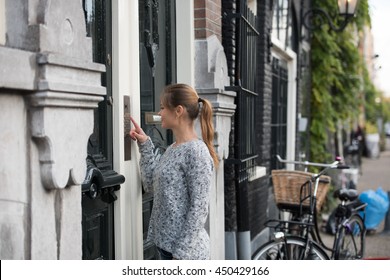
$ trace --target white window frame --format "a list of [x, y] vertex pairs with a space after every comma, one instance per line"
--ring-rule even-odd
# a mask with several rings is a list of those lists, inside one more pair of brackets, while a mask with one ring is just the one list
[[[296, 134], [296, 113], [297, 91], [297, 85], [296, 81], [297, 75], [297, 56], [295, 52], [289, 48], [285, 49], [283, 43], [279, 40], [274, 37], [272, 39], [272, 53], [274, 56], [286, 61], [288, 70], [288, 87], [287, 110], [287, 128], [286, 159], [291, 161], [295, 160]], [[286, 170], [294, 170], [294, 164], [286, 164]]]
[[180, 1], [176, 1], [176, 11], [178, 11], [176, 14], [176, 45], [177, 59], [177, 69], [177, 83], [185, 83], [194, 86], [195, 84], [195, 77], [194, 73], [195, 65], [195, 52], [194, 45], [195, 47], [194, 39], [195, 41], [194, 28], [194, 1]]

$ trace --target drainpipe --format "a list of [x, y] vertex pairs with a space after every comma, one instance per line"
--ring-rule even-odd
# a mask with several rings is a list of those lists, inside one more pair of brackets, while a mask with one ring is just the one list
[[[239, 260], [251, 260], [251, 242], [250, 237], [249, 218], [248, 195], [248, 180], [245, 178], [243, 182], [237, 182], [236, 186], [237, 196], [237, 235], [238, 257]], [[242, 176], [239, 172], [238, 174]]]

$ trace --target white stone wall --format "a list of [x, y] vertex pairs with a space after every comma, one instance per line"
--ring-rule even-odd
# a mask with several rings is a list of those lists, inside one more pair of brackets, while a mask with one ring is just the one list
[[0, 0], [0, 45], [1, 45], [5, 44], [5, 40], [6, 36], [5, 31], [5, 0]]
[[28, 242], [28, 236], [26, 230], [29, 218], [29, 201], [28, 182], [27, 178], [29, 171], [27, 158], [28, 153], [27, 148], [26, 110], [24, 100], [21, 96], [10, 93], [2, 92], [0, 95], [0, 179], [1, 177], [0, 189], [0, 259], [24, 259], [28, 257], [27, 253], [26, 242]]

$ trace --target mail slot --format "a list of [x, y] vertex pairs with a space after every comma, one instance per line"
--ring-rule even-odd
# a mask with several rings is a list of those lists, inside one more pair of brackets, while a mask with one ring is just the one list
[[145, 122], [147, 125], [156, 124], [161, 124], [161, 116], [157, 114], [159, 113], [153, 112], [145, 112]]

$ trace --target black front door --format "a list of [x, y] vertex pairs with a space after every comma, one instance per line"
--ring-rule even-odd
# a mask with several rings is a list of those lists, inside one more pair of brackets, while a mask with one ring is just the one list
[[[176, 51], [175, 43], [176, 39], [175, 32], [175, 0], [139, 0], [139, 31], [140, 43], [139, 47], [140, 55], [140, 72], [141, 104], [141, 125], [144, 130], [152, 139], [156, 148], [156, 153], [163, 153], [166, 147], [173, 141], [171, 132], [163, 129], [158, 121], [154, 121], [152, 116], [156, 114], [160, 109], [160, 96], [161, 92], [165, 86], [176, 81]], [[143, 222], [144, 244], [144, 259], [154, 259], [157, 257], [156, 250], [153, 244], [147, 242], [146, 239], [153, 202], [153, 194], [149, 193], [143, 195]]]
[[85, 14], [87, 32], [87, 36], [92, 37], [93, 53], [93, 61], [106, 65], [106, 73], [102, 74], [102, 86], [106, 86], [107, 94], [104, 100], [100, 102], [94, 113], [94, 130], [88, 142], [88, 156], [86, 160], [87, 168], [86, 178], [82, 186], [82, 219], [83, 259], [115, 259], [114, 242], [114, 208], [113, 204], [116, 199], [115, 191], [119, 190], [120, 184], [124, 182], [125, 178], [121, 175], [113, 171], [113, 153], [112, 98], [112, 84], [111, 45], [112, 41], [111, 36], [111, 0], [83, 0], [83, 7]]

